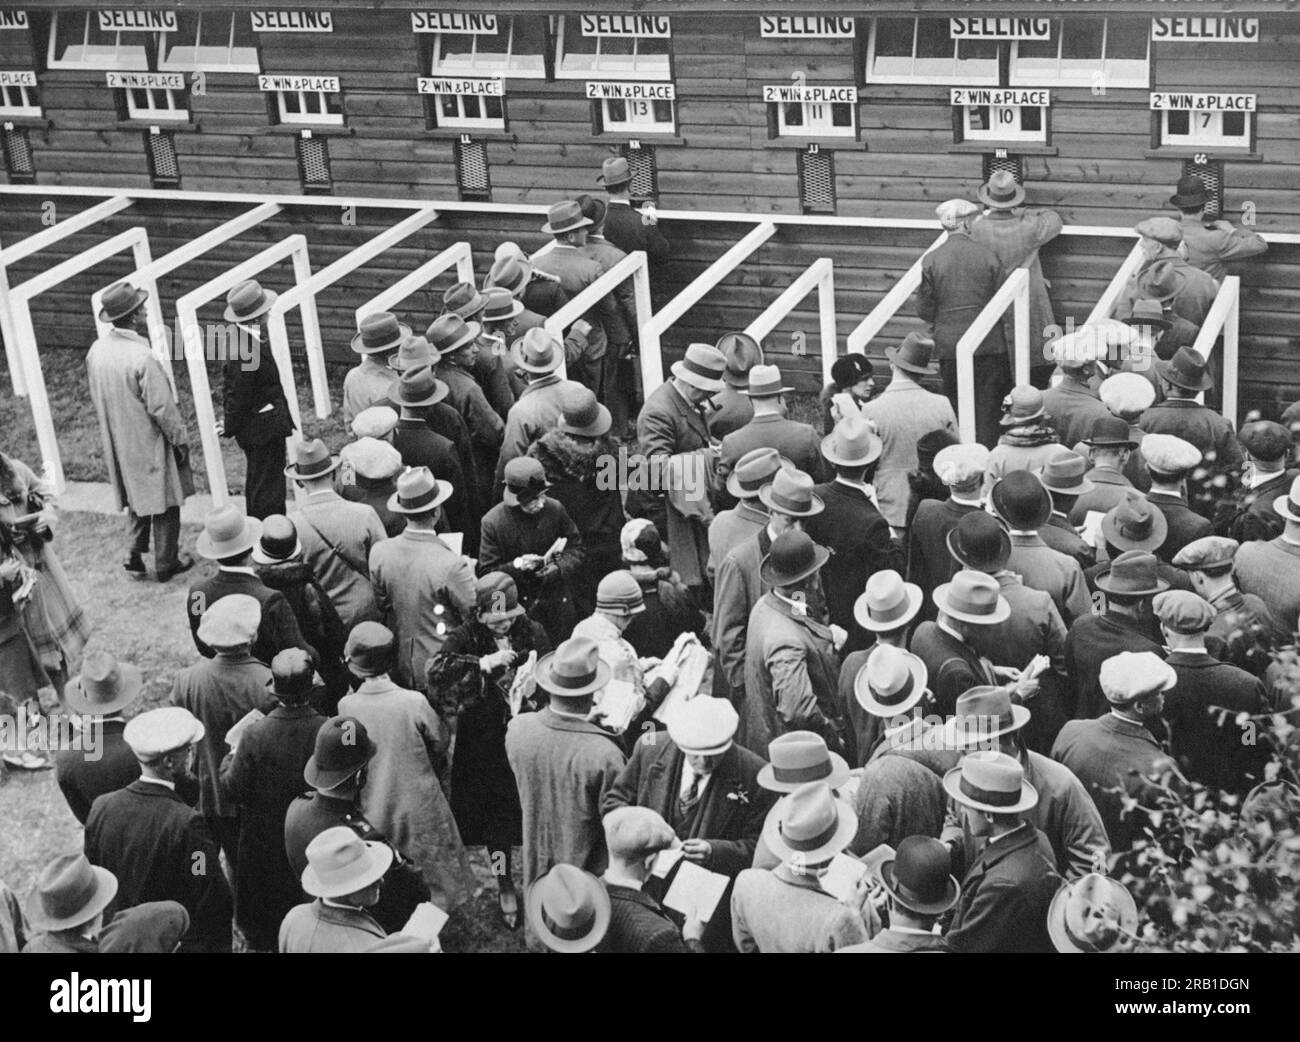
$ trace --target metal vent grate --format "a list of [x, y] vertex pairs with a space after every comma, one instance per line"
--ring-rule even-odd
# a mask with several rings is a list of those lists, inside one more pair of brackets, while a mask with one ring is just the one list
[[836, 196], [833, 152], [819, 150], [799, 153], [798, 160], [799, 187], [802, 210], [807, 214], [834, 214], [836, 210]]
[[630, 198], [637, 203], [647, 202], [657, 204], [658, 195], [657, 164], [654, 146], [628, 146], [623, 149], [623, 154], [628, 161], [632, 177], [630, 185]]
[[1205, 209], [1205, 218], [1217, 220], [1221, 218], [1223, 213], [1223, 161], [1209, 160], [1200, 164], [1194, 159], [1183, 162], [1182, 176], [1195, 175], [1202, 180], [1210, 197]]
[[1007, 171], [1012, 174], [1017, 184], [1023, 184], [1024, 176], [1023, 165], [1021, 157], [1016, 155], [999, 155], [992, 153], [986, 153], [983, 157], [983, 182], [987, 183], [992, 173], [996, 171]]
[[143, 135], [152, 186], [156, 188], [178, 187], [181, 181], [173, 134], [169, 132], [147, 132]]
[[491, 188], [487, 153], [485, 142], [472, 139], [462, 139], [457, 144], [455, 152], [458, 184], [461, 200], [491, 200]]
[[300, 181], [305, 192], [328, 193], [332, 187], [332, 179], [327, 138], [313, 137], [297, 137], [296, 146]]
[[2, 141], [4, 161], [10, 183], [28, 183], [34, 180], [35, 175], [33, 156], [27, 129], [8, 126], [3, 129]]

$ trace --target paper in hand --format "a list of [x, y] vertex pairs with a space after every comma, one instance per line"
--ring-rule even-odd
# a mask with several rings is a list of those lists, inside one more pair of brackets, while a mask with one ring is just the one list
[[826, 872], [819, 880], [821, 888], [827, 893], [843, 902], [849, 901], [853, 895], [859, 880], [867, 871], [867, 864], [851, 856], [840, 853], [832, 859]]
[[418, 904], [400, 932], [421, 938], [430, 942], [436, 942], [439, 935], [449, 918], [447, 913], [429, 901]]
[[567, 545], [567, 538], [562, 536], [557, 538], [554, 542], [548, 549], [543, 556], [545, 563], [549, 564], [553, 562], [559, 555], [563, 553]]
[[226, 732], [225, 740], [228, 747], [234, 749], [241, 739], [243, 735], [252, 724], [264, 718], [266, 714], [259, 709], [253, 708]]
[[440, 532], [437, 537], [457, 555], [463, 555], [463, 545], [464, 537], [463, 533], [455, 532]]
[[676, 864], [683, 858], [684, 854], [678, 840], [678, 845], [660, 850], [657, 854], [651, 870], [653, 876], [661, 879], [666, 878]]
[[883, 862], [895, 858], [895, 849], [888, 844], [880, 844], [864, 855], [861, 860], [868, 870], [879, 876], [880, 867]]
[[702, 868], [692, 862], [683, 860], [663, 902], [665, 906], [678, 911], [688, 918], [695, 917], [706, 923], [711, 919], [729, 882], [729, 877]]
[[1104, 536], [1101, 530], [1101, 523], [1105, 516], [1105, 512], [1095, 511], [1087, 511], [1085, 520], [1080, 532], [1080, 537], [1088, 544], [1096, 549], [1101, 549], [1105, 544]]

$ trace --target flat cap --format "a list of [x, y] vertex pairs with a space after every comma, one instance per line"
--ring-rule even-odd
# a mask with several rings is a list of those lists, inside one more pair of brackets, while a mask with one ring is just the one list
[[363, 437], [345, 446], [340, 451], [340, 456], [346, 464], [350, 464], [356, 475], [367, 480], [381, 480], [394, 477], [402, 471], [403, 464], [400, 452], [390, 443], [371, 437]]
[[187, 747], [202, 739], [206, 732], [204, 724], [184, 707], [170, 706], [147, 711], [136, 716], [126, 723], [123, 733], [123, 738], [137, 758], [144, 761], [156, 759], [170, 752]]
[[388, 405], [375, 405], [362, 410], [354, 419], [351, 425], [352, 433], [359, 438], [383, 438], [395, 429], [399, 421], [398, 413]]
[[1206, 631], [1214, 621], [1216, 611], [1208, 601], [1194, 593], [1182, 590], [1170, 590], [1157, 595], [1153, 600], [1153, 610], [1158, 619], [1171, 630], [1179, 634], [1192, 635]]
[[1144, 436], [1140, 446], [1148, 468], [1162, 474], [1176, 474], [1193, 469], [1201, 463], [1202, 453], [1191, 443], [1172, 435], [1151, 433]]
[[968, 483], [985, 472], [990, 451], [980, 443], [952, 445], [939, 451], [934, 458], [934, 472], [945, 485], [960, 485]]
[[1177, 673], [1154, 652], [1134, 652], [1124, 651], [1103, 661], [1099, 673], [1099, 679], [1104, 695], [1112, 705], [1126, 705], [1146, 695], [1171, 689], [1177, 683]]
[[1271, 421], [1254, 421], [1244, 425], [1238, 435], [1238, 440], [1242, 447], [1255, 458], [1265, 462], [1274, 462], [1285, 456], [1292, 449], [1292, 441], [1290, 433], [1282, 424]]
[[1135, 417], [1143, 412], [1153, 404], [1155, 396], [1155, 388], [1151, 381], [1137, 372], [1120, 372], [1108, 377], [1101, 383], [1098, 391], [1100, 399], [1113, 414], [1128, 419]]
[[1171, 563], [1176, 567], [1192, 570], [1206, 570], [1224, 567], [1231, 564], [1240, 545], [1237, 540], [1219, 536], [1206, 536], [1193, 541], [1184, 546], [1173, 558]]
[[198, 639], [213, 649], [233, 648], [252, 643], [260, 627], [262, 611], [260, 603], [253, 597], [245, 594], [230, 594], [212, 603], [202, 614], [197, 630]]
[[942, 225], [946, 228], [951, 228], [959, 221], [965, 218], [974, 216], [980, 212], [980, 207], [974, 202], [964, 199], [949, 199], [940, 204], [936, 209], [936, 213]]
[[682, 704], [668, 716], [666, 721], [669, 738], [685, 753], [695, 755], [719, 755], [731, 747], [739, 722], [738, 714], [729, 699], [697, 695]]
[[1158, 216], [1145, 219], [1134, 226], [1134, 230], [1141, 236], [1156, 240], [1169, 247], [1176, 248], [1183, 240], [1182, 229], [1177, 221], [1169, 217]]
[[612, 856], [633, 860], [645, 857], [672, 846], [676, 837], [674, 831], [660, 814], [650, 808], [639, 806], [625, 806], [612, 811], [603, 817], [603, 824], [608, 851]]

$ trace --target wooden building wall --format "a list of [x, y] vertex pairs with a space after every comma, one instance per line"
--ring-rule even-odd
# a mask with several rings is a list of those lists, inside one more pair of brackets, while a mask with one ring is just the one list
[[[851, 40], [763, 40], [756, 14], [674, 14], [672, 19], [679, 139], [656, 148], [661, 209], [736, 211], [754, 215], [799, 212], [796, 143], [770, 139], [761, 85], [787, 82], [799, 71], [812, 83], [860, 83], [860, 55]], [[274, 33], [260, 36], [262, 72], [339, 74], [349, 132], [329, 136], [335, 195], [436, 199], [457, 197], [452, 139], [428, 133], [414, 77], [423, 73], [408, 10], [385, 5], [377, 9], [335, 8], [333, 34]], [[1263, 14], [1259, 44], [1153, 45], [1153, 90], [1257, 92], [1259, 161], [1226, 163], [1227, 215], [1237, 221], [1246, 202], [1254, 204], [1259, 230], [1295, 232], [1300, 222], [1300, 14]], [[1150, 156], [1151, 118], [1146, 90], [1052, 88], [1051, 131], [1056, 154], [1027, 156], [1024, 170], [1030, 205], [1055, 208], [1069, 224], [1128, 225], [1165, 207], [1181, 161]], [[835, 152], [839, 216], [929, 218], [942, 199], [973, 195], [981, 179], [981, 155], [954, 151], [948, 86], [864, 85], [858, 107], [859, 140], [824, 143]], [[934, 237], [934, 232], [782, 226], [778, 235], [672, 330], [670, 350], [745, 325], [817, 256], [834, 258], [840, 336], [844, 337]], [[598, 165], [626, 139], [596, 136], [580, 80], [507, 82], [508, 135], [487, 135], [493, 202], [544, 204], [595, 186]], [[254, 74], [209, 74], [206, 93], [190, 99], [196, 128], [175, 132], [184, 190], [298, 194], [293, 132], [271, 126]], [[47, 128], [31, 130], [38, 184], [138, 188], [150, 185], [140, 126], [121, 125], [102, 71], [50, 70], [39, 73]], [[1293, 246], [1277, 246], [1263, 259], [1243, 263], [1243, 410], [1300, 397], [1296, 362], [1300, 256]], [[450, 241], [470, 237], [481, 277], [499, 240], [512, 237], [531, 250], [545, 243], [537, 221], [488, 215], [447, 217], [338, 285], [320, 300], [328, 351], [345, 360], [354, 307]], [[350, 227], [330, 207], [290, 211], [182, 270], [163, 287], [168, 312], [173, 298], [290, 231], [306, 233], [317, 269], [399, 219], [400, 212], [360, 212]], [[239, 212], [239, 206], [142, 203], [24, 263], [12, 283], [134, 222], [146, 224], [155, 257]], [[1132, 241], [1063, 236], [1043, 251], [1058, 320], [1084, 318]], [[35, 325], [43, 346], [84, 345], [91, 334], [88, 293], [130, 269], [125, 256], [40, 298]], [[663, 275], [667, 294], [682, 286], [746, 232], [746, 224], [664, 222], [676, 250]], [[774, 334], [770, 345], [806, 389], [818, 373], [816, 303], [813, 297]], [[32, 5], [34, 32], [0, 32], [0, 68], [43, 68], [43, 15]], [[40, 228], [41, 196], [0, 196], [0, 242], [9, 243]], [[871, 351], [875, 354], [914, 325], [907, 307]], [[405, 315], [419, 328], [434, 316], [431, 298], [413, 299]], [[807, 333], [808, 357], [788, 356], [794, 330]], [[456, 9], [504, 10], [527, 5], [462, 1]], [[1151, 15], [1113, 15], [1145, 33]], [[286, 285], [287, 267], [266, 281]], [[61, 198], [65, 215], [83, 204]]]

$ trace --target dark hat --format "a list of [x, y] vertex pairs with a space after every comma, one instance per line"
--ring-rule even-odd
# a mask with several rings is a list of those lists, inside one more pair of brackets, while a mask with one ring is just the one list
[[287, 516], [272, 514], [263, 520], [260, 536], [252, 551], [254, 562], [263, 565], [283, 562], [301, 554], [303, 550], [294, 521]]
[[932, 361], [932, 355], [935, 348], [935, 340], [914, 332], [908, 334], [897, 347], [887, 347], [884, 352], [888, 361], [897, 368], [918, 375], [931, 375], [938, 372], [938, 361]]
[[603, 689], [609, 682], [611, 672], [609, 666], [601, 660], [597, 643], [588, 637], [576, 636], [562, 642], [555, 651], [538, 659], [535, 670], [536, 684], [556, 697], [575, 698], [587, 696]]
[[764, 363], [764, 352], [758, 341], [747, 333], [741, 332], [724, 333], [716, 343], [716, 349], [723, 354], [725, 361], [723, 377], [724, 382], [734, 387], [741, 388], [748, 388], [748, 374], [751, 368]]
[[835, 360], [831, 369], [831, 378], [833, 383], [840, 388], [846, 388], [873, 376], [873, 367], [870, 361], [865, 355], [858, 353], [850, 353]]
[[525, 310], [523, 302], [515, 298], [508, 288], [494, 286], [483, 289], [484, 306], [480, 317], [483, 323], [503, 323], [516, 317]]
[[998, 521], [985, 511], [977, 510], [963, 514], [956, 527], [948, 533], [946, 539], [949, 552], [963, 567], [976, 571], [992, 574], [1005, 568], [1012, 549], [1009, 535]]
[[955, 905], [960, 896], [960, 886], [951, 873], [951, 861], [949, 849], [943, 842], [930, 836], [914, 835], [901, 839], [894, 857], [881, 862], [879, 873], [883, 886], [897, 904], [917, 914], [931, 916], [938, 916]]
[[227, 321], [239, 323], [249, 321], [269, 311], [279, 296], [276, 292], [265, 290], [256, 280], [247, 280], [236, 285], [227, 295], [227, 306], [223, 315]]
[[43, 868], [37, 879], [36, 887], [26, 905], [26, 917], [32, 927], [46, 931], [59, 931], [74, 928], [88, 923], [108, 907], [118, 890], [118, 879], [107, 869], [91, 865], [84, 853], [78, 851], [57, 856]]
[[183, 905], [173, 900], [143, 902], [127, 910], [118, 912], [104, 928], [97, 940], [99, 954], [124, 954], [129, 953], [172, 954], [190, 927], [190, 915]]
[[1173, 632], [1185, 635], [1196, 635], [1207, 631], [1215, 620], [1216, 614], [1214, 607], [1204, 598], [1185, 590], [1168, 590], [1155, 596], [1152, 603], [1153, 612], [1159, 620]]
[[1011, 209], [1020, 205], [1025, 200], [1025, 191], [1009, 170], [995, 170], [991, 174], [987, 183], [980, 186], [976, 194], [982, 203], [993, 209]]
[[1095, 585], [1105, 593], [1137, 598], [1154, 595], [1168, 589], [1168, 583], [1158, 577], [1158, 560], [1153, 554], [1139, 550], [1127, 550], [1113, 560], [1109, 569], [1095, 576]]
[[423, 366], [434, 366], [440, 362], [441, 357], [426, 337], [413, 335], [403, 339], [398, 350], [387, 359], [387, 367], [400, 373]]
[[1207, 371], [1205, 359], [1192, 348], [1181, 345], [1169, 361], [1155, 360], [1157, 373], [1168, 382], [1185, 390], [1196, 391], [1210, 390], [1213, 386], [1213, 379]]
[[1085, 476], [1090, 464], [1082, 456], [1070, 449], [1062, 448], [1059, 453], [1050, 458], [1044, 466], [1040, 474], [1040, 478], [1044, 486], [1051, 492], [1063, 495], [1082, 495], [1092, 490], [1096, 486]]
[[355, 775], [373, 758], [377, 750], [364, 724], [353, 717], [337, 716], [325, 722], [316, 735], [314, 752], [305, 765], [304, 778], [312, 788], [324, 790], [333, 788]]
[[1179, 209], [1203, 206], [1210, 198], [1204, 180], [1196, 174], [1189, 174], [1180, 178], [1177, 184], [1175, 192], [1169, 199], [1170, 204]]
[[1030, 709], [1014, 702], [1011, 687], [995, 685], [978, 685], [967, 690], [956, 699], [954, 715], [944, 724], [944, 748], [967, 748], [988, 742], [993, 739], [1023, 729], [1031, 719]]
[[595, 226], [601, 225], [605, 218], [607, 210], [607, 204], [601, 199], [584, 193], [577, 198], [583, 215]]
[[528, 503], [545, 493], [550, 486], [547, 480], [543, 466], [539, 460], [530, 456], [521, 456], [508, 460], [503, 469], [503, 478], [504, 482], [503, 501], [507, 506], [516, 506]]
[[505, 256], [495, 260], [484, 283], [484, 288], [500, 287], [509, 290], [512, 294], [518, 294], [526, 285], [532, 273], [532, 266], [530, 261], [525, 257]]
[[345, 643], [344, 654], [345, 661], [354, 674], [361, 677], [375, 676], [385, 673], [391, 668], [396, 647], [396, 637], [389, 628], [375, 621], [364, 621], [353, 627]]
[[592, 221], [583, 215], [580, 204], [575, 200], [563, 200], [551, 206], [548, 212], [548, 221], [540, 228], [543, 233], [554, 235], [558, 235], [592, 225]]
[[519, 603], [517, 585], [512, 577], [505, 572], [495, 571], [479, 577], [476, 584], [476, 600], [479, 620], [483, 622], [503, 621], [524, 614], [524, 607]]
[[449, 393], [448, 384], [436, 378], [432, 365], [423, 365], [404, 370], [390, 394], [390, 400], [398, 406], [415, 407], [431, 405], [443, 400]]
[[957, 434], [949, 430], [943, 428], [930, 431], [918, 438], [916, 448], [919, 469], [932, 469], [936, 455], [945, 448], [959, 443], [960, 439]]
[[1053, 506], [1050, 494], [1036, 475], [1025, 469], [1010, 472], [994, 484], [990, 493], [990, 502], [997, 513], [1013, 530], [1032, 530], [1041, 527], [1051, 517]]
[[1166, 258], [1154, 262], [1140, 272], [1137, 279], [1137, 290], [1143, 299], [1153, 299], [1162, 304], [1176, 297], [1184, 287], [1187, 278], [1177, 267], [1174, 260]]
[[304, 480], [323, 477], [331, 473], [339, 467], [341, 462], [339, 456], [330, 453], [322, 440], [318, 438], [307, 441], [299, 442], [295, 449], [295, 458], [293, 463], [286, 467], [284, 473], [293, 479]]
[[632, 180], [632, 174], [628, 160], [623, 156], [616, 156], [605, 159], [602, 164], [601, 173], [596, 179], [598, 183], [603, 183], [607, 188], [619, 186], [628, 183]]
[[139, 309], [148, 298], [148, 291], [139, 289], [126, 282], [119, 282], [106, 289], [101, 298], [101, 309], [98, 316], [101, 321], [110, 322], [126, 316]]
[[1167, 519], [1159, 508], [1151, 504], [1141, 492], [1132, 488], [1124, 490], [1123, 498], [1104, 515], [1101, 524], [1102, 531], [1107, 541], [1112, 545], [1126, 551], [1154, 551], [1162, 545], [1167, 535], [1168, 527]]
[[121, 662], [108, 650], [91, 650], [83, 656], [80, 674], [64, 686], [64, 703], [75, 713], [85, 716], [104, 716], [119, 712], [134, 701], [144, 688], [141, 671], [131, 663]]
[[450, 312], [440, 316], [432, 322], [426, 331], [426, 336], [437, 351], [445, 355], [472, 344], [480, 335], [482, 327], [478, 322], [467, 322], [459, 315]]
[[[472, 282], [459, 282], [447, 289], [443, 296], [443, 307], [446, 314], [454, 315], [463, 320], [468, 320], [483, 310], [486, 300]], [[432, 334], [427, 333], [432, 341], [438, 343]]]
[[1083, 439], [1083, 443], [1091, 447], [1126, 447], [1130, 449], [1136, 448], [1138, 443], [1132, 439], [1129, 423], [1118, 416], [1101, 417], [1094, 421], [1089, 437]]
[[768, 555], [763, 559], [760, 570], [761, 580], [773, 587], [785, 587], [799, 582], [818, 572], [825, 564], [831, 554], [827, 549], [815, 543], [807, 533], [793, 528], [780, 534], [772, 543]]
[[780, 455], [774, 447], [760, 447], [749, 451], [738, 460], [726, 483], [727, 490], [736, 500], [757, 498], [763, 486], [773, 481], [778, 470], [794, 470], [794, 464]]
[[607, 433], [612, 425], [612, 417], [609, 409], [598, 402], [594, 393], [586, 387], [578, 386], [566, 392], [561, 402], [562, 412], [557, 428], [561, 433], [582, 437], [598, 437]]
[[282, 650], [274, 656], [271, 663], [272, 689], [278, 695], [302, 696], [311, 691], [315, 673], [315, 665], [311, 657], [305, 649], [298, 647], [290, 647]]
[[396, 316], [389, 312], [376, 312], [361, 319], [358, 325], [358, 331], [351, 339], [352, 351], [363, 354], [384, 353], [391, 351], [400, 346], [404, 338], [409, 337], [412, 331], [410, 327], [399, 322]]
[[1238, 435], [1238, 441], [1253, 457], [1265, 462], [1275, 462], [1288, 454], [1293, 446], [1290, 432], [1278, 422], [1261, 420], [1245, 424]]
[[1132, 326], [1150, 326], [1163, 330], [1171, 329], [1172, 322], [1165, 317], [1160, 301], [1153, 299], [1141, 299], [1134, 302], [1128, 315], [1120, 321]]

